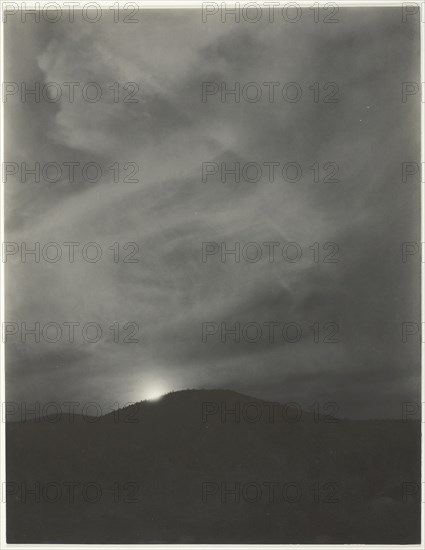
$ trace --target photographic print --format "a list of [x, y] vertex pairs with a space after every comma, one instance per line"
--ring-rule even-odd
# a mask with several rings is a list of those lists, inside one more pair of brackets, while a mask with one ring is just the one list
[[271, 2], [176, 3], [102, 2], [8, 2], [2, 6], [3, 60], [2, 260], [4, 307], [2, 314], [2, 540], [5, 545], [249, 545], [421, 545], [421, 386], [421, 214], [422, 158], [421, 7], [420, 3]]

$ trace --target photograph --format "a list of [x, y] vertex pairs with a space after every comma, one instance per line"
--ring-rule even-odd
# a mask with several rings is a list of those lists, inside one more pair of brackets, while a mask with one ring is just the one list
[[214, 545], [345, 548], [424, 546], [422, 343], [423, 193], [423, 46], [424, 4], [417, 2], [309, 1], [206, 2], [190, 1], [69, 1], [3, 2], [2, 7], [1, 347], [0, 548], [100, 548], [104, 545]]

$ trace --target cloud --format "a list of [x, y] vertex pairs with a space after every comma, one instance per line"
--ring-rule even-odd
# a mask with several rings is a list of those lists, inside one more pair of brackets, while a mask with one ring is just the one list
[[[64, 100], [48, 109], [40, 103], [11, 108], [19, 129], [11, 141], [23, 139], [23, 159], [97, 161], [104, 166], [132, 161], [140, 165], [140, 183], [118, 185], [105, 178], [100, 184], [17, 185], [7, 192], [8, 240], [19, 242], [80, 242], [75, 263], [20, 263], [15, 257], [7, 261], [9, 320], [99, 322], [106, 334], [97, 345], [77, 342], [60, 370], [51, 369], [63, 352], [67, 358], [70, 345], [41, 343], [25, 351], [9, 345], [9, 394], [27, 398], [34, 392], [20, 378], [30, 371], [40, 399], [61, 396], [118, 401], [143, 398], [143, 383], [156, 376], [171, 388], [198, 387], [231, 387], [251, 394], [290, 400], [292, 394], [314, 400], [331, 395], [345, 403], [348, 414], [382, 415], [397, 410], [398, 399], [412, 391], [420, 360], [415, 350], [403, 348], [398, 341], [399, 322], [419, 313], [406, 289], [406, 280], [419, 281], [415, 268], [397, 263], [393, 246], [396, 230], [416, 237], [415, 193], [408, 194], [393, 177], [402, 160], [415, 156], [419, 146], [398, 94], [400, 78], [416, 77], [418, 33], [412, 35], [409, 25], [403, 28], [392, 11], [368, 10], [368, 16], [362, 11], [345, 10], [345, 23], [327, 28], [309, 22], [291, 25], [203, 25], [197, 12], [149, 11], [140, 26], [127, 25], [126, 29], [112, 23], [57, 25], [43, 28], [43, 41], [18, 25], [6, 40], [13, 52], [22, 32], [34, 46], [30, 51], [43, 82], [97, 82], [105, 92], [115, 83], [140, 82], [140, 103], [113, 102], [113, 94], [96, 103], [85, 102], [78, 93], [73, 103]], [[304, 96], [299, 103], [222, 103], [216, 99], [201, 103], [201, 82], [301, 82]], [[201, 183], [201, 162], [235, 162], [299, 162], [303, 169], [302, 183], [268, 182], [265, 172], [259, 183]], [[222, 344], [218, 337], [204, 344], [201, 339], [202, 323], [298, 322], [304, 333], [299, 343]], [[300, 242], [303, 254], [299, 262], [219, 262], [217, 256], [201, 262], [202, 242], [227, 243]], [[313, 103], [309, 85], [336, 80], [341, 90], [341, 101], [337, 104]], [[313, 343], [311, 324], [333, 321], [341, 325], [341, 342], [336, 344]], [[138, 322], [140, 343], [116, 344], [109, 328], [114, 322]], [[312, 163], [337, 162], [340, 167], [339, 184], [313, 183]], [[329, 242], [339, 244], [341, 262], [334, 264], [314, 263], [311, 246]], [[132, 242], [139, 244], [138, 263], [114, 263], [111, 245]], [[103, 256], [98, 263], [83, 262], [80, 253], [83, 244], [94, 240], [102, 246]], [[24, 137], [24, 121], [32, 117], [35, 126], [29, 139]], [[376, 402], [364, 404], [364, 394], [374, 393]], [[23, 70], [20, 59], [9, 74]], [[364, 372], [377, 373], [372, 381]]]

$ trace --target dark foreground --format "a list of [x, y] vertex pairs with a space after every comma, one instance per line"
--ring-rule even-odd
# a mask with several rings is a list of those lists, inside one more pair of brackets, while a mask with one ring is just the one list
[[[63, 415], [60, 421], [14, 422], [7, 423], [7, 543], [327, 543], [414, 544], [420, 543], [420, 421], [332, 421], [333, 415], [326, 417], [304, 412], [300, 418], [297, 409], [278, 407], [273, 411], [263, 402], [233, 392], [192, 390], [170, 394], [155, 402], [145, 402], [89, 422], [84, 417]], [[240, 411], [240, 418], [224, 410]]]

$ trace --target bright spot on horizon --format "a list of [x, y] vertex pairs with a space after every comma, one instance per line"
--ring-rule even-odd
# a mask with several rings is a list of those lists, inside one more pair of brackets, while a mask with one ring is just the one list
[[147, 384], [143, 387], [142, 394], [142, 399], [145, 400], [154, 401], [160, 399], [164, 395], [170, 391], [170, 389], [166, 387], [163, 383], [157, 382], [159, 383], [153, 383]]

